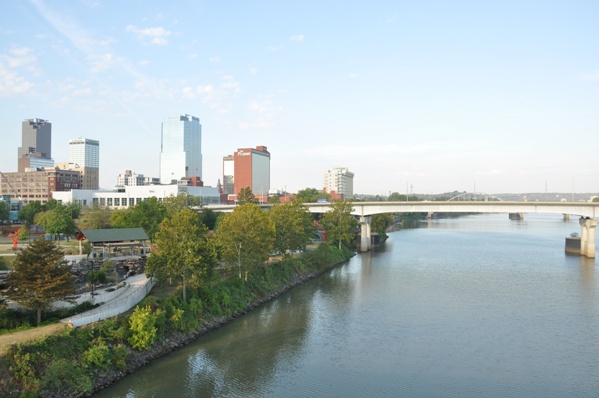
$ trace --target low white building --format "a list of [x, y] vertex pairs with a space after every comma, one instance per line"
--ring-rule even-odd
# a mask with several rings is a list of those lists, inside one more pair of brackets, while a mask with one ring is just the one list
[[63, 203], [69, 203], [74, 202], [78, 203], [82, 206], [91, 206], [95, 204], [115, 209], [133, 206], [151, 197], [155, 197], [160, 201], [171, 196], [177, 196], [183, 192], [187, 192], [190, 196], [199, 197], [203, 205], [214, 204], [220, 204], [220, 194], [217, 188], [211, 187], [202, 187], [171, 185], [153, 185], [151, 186], [127, 186], [123, 189], [115, 190], [90, 190], [52, 191], [52, 198]]

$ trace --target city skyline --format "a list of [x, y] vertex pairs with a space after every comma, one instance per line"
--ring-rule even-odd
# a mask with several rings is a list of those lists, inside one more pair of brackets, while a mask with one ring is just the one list
[[599, 192], [599, 169], [594, 162], [599, 132], [599, 27], [595, 20], [599, 4], [592, 1], [523, 2], [509, 1], [491, 5], [473, 1], [441, 2], [306, 2], [294, 4], [274, 2], [227, 4], [190, 1], [167, 4], [158, 1], [118, 4], [100, 0], [65, 2], [7, 0], [0, 21], [0, 172], [16, 171], [22, 121], [36, 117], [52, 123], [52, 156], [56, 162], [68, 161], [68, 141], [83, 134], [102, 142], [100, 187], [111, 188], [118, 174], [130, 169], [151, 177], [159, 175], [161, 123], [170, 114], [189, 114], [200, 118], [202, 126], [202, 181], [213, 187], [222, 175], [223, 157], [239, 148], [267, 145], [271, 154], [271, 188], [296, 192], [307, 187], [321, 189], [323, 171], [343, 166], [354, 172], [354, 194], [420, 193], [429, 194], [458, 190], [492, 193], [543, 192]]

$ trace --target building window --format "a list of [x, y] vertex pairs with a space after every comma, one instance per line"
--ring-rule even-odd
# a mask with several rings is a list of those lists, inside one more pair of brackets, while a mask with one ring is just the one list
[[113, 198], [107, 198], [107, 204], [108, 206], [112, 206], [113, 204]]
[[135, 204], [135, 198], [129, 198], [129, 206], [134, 206]]
[[116, 206], [120, 206], [120, 198], [114, 198], [115, 207]]
[[104, 206], [106, 205], [106, 201], [105, 198], [100, 198], [100, 206]]
[[93, 205], [98, 205], [98, 198], [92, 198], [92, 201]]

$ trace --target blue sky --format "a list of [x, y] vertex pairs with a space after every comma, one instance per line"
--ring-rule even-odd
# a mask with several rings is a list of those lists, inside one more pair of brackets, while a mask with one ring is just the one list
[[101, 187], [110, 188], [125, 169], [158, 177], [161, 121], [168, 115], [186, 113], [199, 117], [202, 125], [203, 180], [213, 187], [222, 173], [222, 157], [241, 147], [267, 146], [271, 154], [271, 186], [294, 192], [307, 187], [322, 188], [324, 170], [345, 166], [355, 173], [355, 193], [387, 194], [411, 186], [414, 193], [436, 193], [457, 190], [493, 193], [532, 192], [599, 192], [599, 30], [597, 1], [331, 1], [200, 1], [4, 0], [0, 18], [0, 171], [16, 171], [22, 120], [36, 117], [51, 120], [53, 131], [52, 153], [55, 161], [68, 161], [68, 139], [83, 137], [100, 140]]

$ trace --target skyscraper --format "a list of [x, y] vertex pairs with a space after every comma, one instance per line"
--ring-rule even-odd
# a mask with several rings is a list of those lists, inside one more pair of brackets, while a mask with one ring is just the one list
[[166, 118], [162, 123], [161, 140], [160, 171], [160, 180], [161, 184], [175, 184], [183, 177], [202, 177], [201, 129], [199, 118], [197, 117], [185, 114], [186, 115], [173, 115]]
[[82, 176], [82, 189], [88, 189], [95, 190], [99, 189], [99, 141], [85, 138], [78, 138], [69, 141], [69, 163], [73, 165], [75, 169], [80, 171]]
[[[237, 196], [242, 189], [249, 187], [254, 195], [267, 195], [270, 189], [270, 154], [265, 146], [258, 146], [255, 148], [240, 148], [235, 152], [233, 157], [234, 181], [234, 192]], [[223, 165], [231, 169], [230, 160], [224, 160]]]
[[18, 168], [19, 172], [24, 172], [26, 168], [35, 167], [49, 167], [53, 166], [53, 161], [51, 157], [51, 124], [49, 121], [37, 118], [32, 119], [28, 119], [22, 122], [22, 146], [18, 148]]

